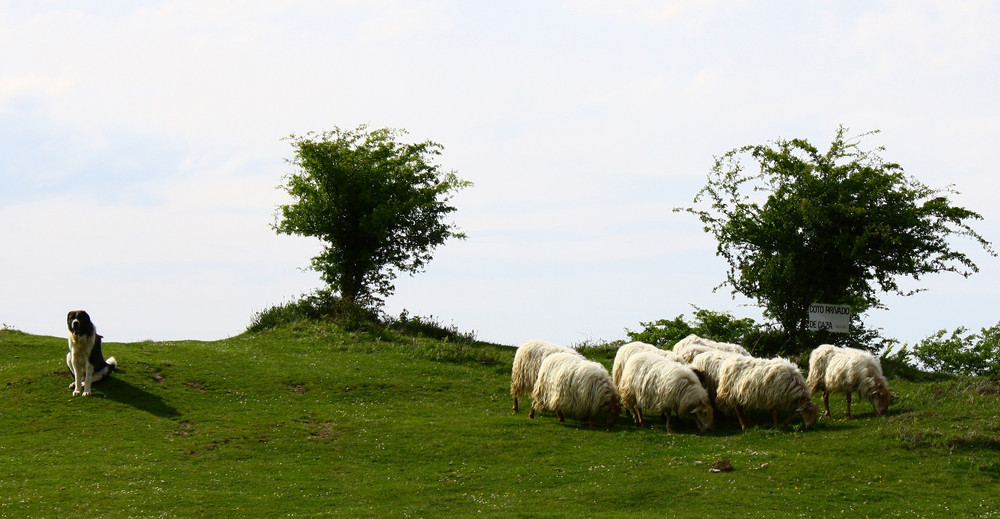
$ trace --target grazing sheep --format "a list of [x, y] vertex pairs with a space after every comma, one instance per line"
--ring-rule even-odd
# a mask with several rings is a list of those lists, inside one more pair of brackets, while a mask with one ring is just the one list
[[744, 356], [750, 357], [751, 355], [746, 349], [741, 346], [735, 344], [718, 342], [699, 337], [695, 334], [691, 334], [675, 344], [672, 350], [677, 354], [684, 359], [684, 362], [690, 363], [696, 355], [708, 351], [716, 350], [729, 352]]
[[630, 409], [640, 426], [645, 426], [642, 410], [647, 409], [661, 412], [665, 416], [667, 432], [673, 432], [670, 423], [670, 414], [675, 411], [678, 417], [693, 414], [699, 429], [703, 432], [714, 427], [713, 409], [706, 391], [693, 370], [682, 364], [653, 352], [640, 352], [631, 356], [622, 371], [618, 387], [623, 407]]
[[818, 419], [818, 407], [812, 400], [804, 378], [796, 365], [785, 359], [759, 359], [741, 356], [734, 356], [725, 360], [721, 366], [716, 404], [725, 411], [734, 409], [742, 427], [745, 431], [749, 424], [744, 412], [751, 409], [767, 410], [771, 412], [775, 427], [778, 427], [778, 415], [781, 410], [794, 410], [793, 415], [784, 423], [789, 424], [794, 417], [794, 412], [802, 413], [806, 429], [811, 429]]
[[576, 353], [558, 352], [547, 356], [541, 364], [532, 394], [533, 403], [528, 417], [533, 419], [536, 409], [550, 409], [555, 411], [561, 423], [566, 415], [575, 416], [589, 421], [590, 427], [594, 427], [594, 416], [601, 413], [606, 413], [608, 427], [613, 426], [621, 413], [620, 397], [606, 368], [599, 363], [588, 360]]
[[810, 364], [808, 386], [811, 392], [822, 391], [825, 411], [825, 416], [831, 416], [828, 400], [830, 392], [842, 392], [846, 394], [847, 404], [847, 419], [853, 419], [850, 408], [853, 393], [857, 392], [861, 397], [866, 397], [871, 401], [875, 415], [880, 416], [888, 410], [891, 396], [879, 362], [871, 353], [862, 350], [835, 346], [827, 344], [819, 346], [810, 355]]
[[825, 380], [826, 368], [831, 357], [836, 353], [844, 348], [829, 344], [825, 344], [817, 347], [810, 353], [809, 360], [809, 370], [807, 380], [807, 385], [811, 392], [825, 391]]
[[633, 356], [639, 353], [647, 352], [656, 354], [677, 362], [684, 362], [679, 355], [670, 350], [664, 350], [650, 344], [639, 342], [632, 342], [622, 346], [617, 350], [612, 370], [612, 378], [617, 388], [621, 374], [628, 360]]
[[710, 400], [714, 403], [717, 398], [717, 393], [721, 368], [724, 361], [732, 356], [741, 356], [734, 352], [719, 350], [709, 350], [698, 354], [692, 359], [689, 365], [692, 369], [702, 374], [702, 382], [709, 395]]
[[511, 378], [511, 394], [513, 398], [513, 409], [515, 413], [519, 411], [518, 398], [531, 395], [542, 361], [549, 355], [559, 352], [565, 352], [580, 355], [576, 351], [570, 348], [541, 340], [531, 340], [523, 343], [517, 350], [513, 362]]

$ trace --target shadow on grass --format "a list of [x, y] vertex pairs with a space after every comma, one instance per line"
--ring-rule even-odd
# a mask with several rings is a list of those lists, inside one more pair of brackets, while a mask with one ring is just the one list
[[122, 379], [112, 376], [103, 380], [95, 385], [95, 390], [99, 390], [104, 396], [113, 401], [131, 406], [137, 409], [162, 418], [169, 418], [179, 416], [179, 411], [165, 402], [162, 397], [153, 394]]
[[[522, 412], [510, 416], [522, 415], [526, 422], [544, 424], [551, 422], [556, 426], [575, 429], [617, 434], [633, 431], [654, 431], [666, 434], [693, 435], [712, 437], [727, 437], [742, 436], [752, 429], [790, 433], [802, 432], [802, 420], [798, 418], [790, 424], [781, 424], [776, 430], [773, 426], [773, 422], [769, 415], [752, 415], [750, 422], [750, 429], [744, 431], [735, 417], [723, 416], [716, 418], [714, 430], [701, 432], [693, 420], [679, 420], [676, 416], [671, 419], [673, 433], [666, 433], [664, 417], [657, 415], [652, 415], [647, 418], [645, 427], [634, 423], [632, 418], [623, 413], [614, 426], [608, 427], [603, 417], [595, 421], [595, 428], [590, 428], [588, 421], [569, 417], [563, 422], [558, 422], [555, 413], [548, 411], [539, 411], [534, 420], [527, 419], [527, 412]], [[804, 432], [811, 434], [821, 430], [836, 430], [851, 427], [847, 424], [821, 421], [817, 425], [816, 429]], [[509, 427], [519, 427], [518, 422], [512, 420], [505, 425]]]

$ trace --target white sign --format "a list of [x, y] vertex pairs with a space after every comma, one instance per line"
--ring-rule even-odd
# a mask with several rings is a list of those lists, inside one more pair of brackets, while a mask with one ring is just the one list
[[834, 333], [849, 333], [851, 316], [849, 305], [835, 305], [819, 303], [813, 303], [808, 310], [808, 316], [809, 320], [807, 328], [811, 331], [827, 330]]

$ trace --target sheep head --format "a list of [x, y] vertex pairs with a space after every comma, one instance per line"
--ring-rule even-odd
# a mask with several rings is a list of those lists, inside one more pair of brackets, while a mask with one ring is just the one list
[[804, 429], [808, 430], [813, 429], [819, 418], [819, 406], [808, 397], [803, 397], [796, 411], [797, 412], [801, 413], [804, 421]]
[[714, 413], [711, 405], [707, 402], [703, 402], [691, 410], [690, 413], [694, 415], [695, 421], [701, 432], [704, 432], [715, 429], [714, 420]]
[[614, 426], [618, 419], [621, 413], [621, 405], [618, 401], [614, 401], [608, 406], [607, 413], [607, 423], [608, 427]]
[[891, 395], [888, 389], [884, 387], [881, 387], [876, 389], [871, 393], [870, 398], [876, 416], [881, 416], [887, 412], [890, 403]]

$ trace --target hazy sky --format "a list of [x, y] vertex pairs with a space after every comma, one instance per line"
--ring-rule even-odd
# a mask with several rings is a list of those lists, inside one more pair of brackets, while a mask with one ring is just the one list
[[[290, 171], [288, 134], [359, 126], [406, 128], [413, 140], [434, 140], [445, 147], [440, 164], [476, 184], [455, 198], [454, 220], [470, 237], [439, 248], [426, 273], [399, 279], [385, 310], [435, 317], [483, 339], [512, 345], [536, 337], [564, 343], [621, 338], [640, 323], [694, 312], [691, 305], [757, 318], [760, 312], [716, 287], [724, 278], [726, 264], [714, 255], [715, 243], [693, 216], [670, 210], [691, 203], [716, 157], [737, 146], [804, 137], [825, 150], [841, 123], [855, 134], [881, 129], [862, 142], [931, 187], [956, 186], [954, 202], [984, 215], [974, 228], [1000, 245], [996, 152], [1000, 127], [1000, 2], [984, 1], [508, 1], [74, 1], [0, 2], [0, 323], [32, 333], [63, 336], [68, 309], [87, 308], [107, 341], [219, 339], [243, 332], [254, 312], [320, 287], [318, 274], [301, 270], [321, 247], [315, 239], [275, 235], [274, 208], [287, 200], [277, 187]], [[982, 269], [970, 279], [943, 273], [920, 281], [929, 291], [909, 298], [886, 297], [890, 311], [872, 311], [867, 321], [910, 343], [943, 328], [992, 326], [1000, 320], [1000, 264], [969, 240], [955, 241]]]

